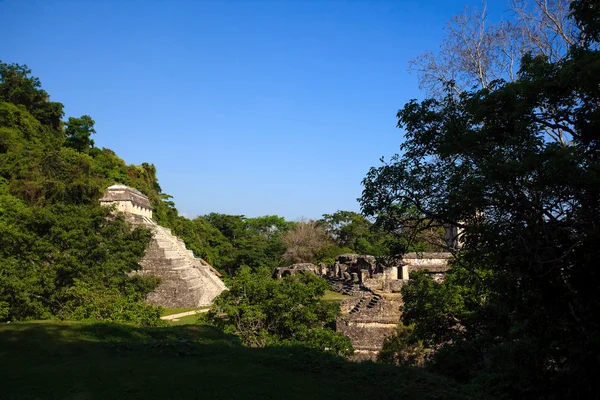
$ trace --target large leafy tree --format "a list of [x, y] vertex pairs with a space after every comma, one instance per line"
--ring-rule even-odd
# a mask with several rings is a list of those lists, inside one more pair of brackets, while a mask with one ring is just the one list
[[271, 279], [271, 270], [267, 268], [259, 268], [253, 271], [248, 266], [242, 266], [229, 283], [228, 291], [223, 292], [215, 301], [214, 305], [208, 314], [208, 319], [227, 333], [235, 334], [247, 345], [253, 347], [263, 347], [271, 345], [301, 345], [340, 355], [350, 355], [353, 350], [348, 338], [324, 326], [333, 322], [339, 309], [339, 305], [321, 300], [328, 285], [323, 279], [311, 274], [285, 277], [282, 281]]
[[226, 253], [220, 259], [220, 267], [231, 275], [239, 268], [244, 265], [254, 268], [265, 266], [273, 268], [280, 265], [283, 261], [282, 255], [287, 250], [281, 238], [297, 225], [275, 215], [251, 218], [240, 215], [231, 215], [211, 213], [202, 218], [219, 231], [226, 240], [221, 247]]
[[79, 118], [70, 117], [65, 127], [66, 141], [66, 146], [74, 148], [80, 153], [89, 151], [89, 149], [94, 147], [94, 140], [89, 137], [96, 132], [94, 128], [95, 121], [88, 115], [84, 115]]
[[[441, 225], [453, 225], [462, 228], [463, 249], [456, 254], [455, 269], [440, 288], [421, 275], [406, 289], [405, 324], [416, 322], [415, 332], [437, 350], [433, 366], [457, 378], [488, 385], [499, 393], [509, 397], [592, 398], [597, 392], [595, 372], [599, 370], [600, 293], [597, 289], [600, 230], [600, 107], [600, 55], [598, 48], [600, 10], [594, 2], [576, 0], [572, 6], [581, 35], [565, 57], [555, 61], [543, 56], [524, 56], [518, 79], [510, 84], [498, 80], [482, 90], [457, 93], [450, 88], [444, 97], [409, 103], [398, 113], [399, 126], [405, 129], [405, 142], [401, 145], [402, 154], [381, 167], [371, 169], [363, 182], [365, 187], [361, 202], [364, 213], [385, 221], [388, 226], [401, 226], [415, 218], [413, 210]], [[570, 137], [569, 145], [549, 138], [547, 128], [561, 131]]]
[[[428, 235], [423, 235], [425, 230], [417, 230], [404, 226], [402, 230], [390, 233], [377, 224], [373, 224], [370, 220], [363, 215], [355, 212], [341, 210], [331, 214], [324, 214], [318, 223], [329, 235], [340, 251], [338, 254], [349, 253], [354, 253], [378, 256], [394, 256], [409, 251], [437, 251], [440, 245], [434, 242], [441, 240], [441, 233], [437, 230], [427, 231]], [[418, 235], [412, 235], [413, 231]]]

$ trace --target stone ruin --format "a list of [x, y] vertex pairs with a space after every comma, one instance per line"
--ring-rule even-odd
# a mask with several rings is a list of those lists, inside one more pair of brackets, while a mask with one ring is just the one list
[[333, 266], [327, 273], [330, 276], [362, 284], [371, 288], [390, 292], [399, 291], [402, 282], [408, 280], [411, 271], [426, 270], [438, 280], [442, 279], [448, 268], [448, 260], [452, 257], [452, 253], [443, 253], [407, 253], [400, 257], [376, 257], [368, 255], [346, 254], [337, 257]]
[[113, 185], [108, 188], [100, 200], [101, 205], [114, 207], [116, 211], [123, 213], [128, 221], [135, 225], [139, 225], [151, 230], [153, 235], [150, 245], [140, 263], [143, 270], [136, 272], [143, 275], [153, 275], [161, 277], [161, 282], [157, 288], [147, 296], [147, 303], [171, 308], [188, 307], [199, 307], [211, 305], [214, 298], [227, 288], [221, 280], [219, 272], [202, 259], [195, 257], [192, 251], [187, 249], [183, 241], [172, 234], [170, 229], [164, 228], [152, 220], [152, 208], [148, 198], [136, 189], [123, 185]]
[[136, 189], [123, 185], [117, 185], [119, 184], [108, 187], [100, 201], [101, 205], [108, 206], [114, 206], [117, 211], [127, 214], [138, 215], [152, 219], [152, 207], [148, 198]]
[[336, 321], [336, 330], [349, 337], [356, 351], [353, 358], [357, 360], [376, 359], [386, 337], [393, 334], [400, 320], [402, 303], [401, 287], [408, 282], [411, 271], [427, 271], [436, 281], [442, 281], [449, 267], [448, 262], [452, 257], [452, 253], [425, 253], [408, 253], [400, 257], [376, 257], [368, 255], [348, 254], [341, 255], [336, 258], [333, 266], [329, 268], [308, 263], [295, 264], [287, 267], [276, 268], [272, 277], [279, 279], [287, 275], [311, 273], [321, 276], [328, 281], [332, 290], [351, 296], [340, 303], [341, 314]]
[[377, 266], [375, 256], [351, 254], [345, 254], [337, 257], [333, 267], [333, 275], [346, 280], [351, 280], [354, 282], [361, 282], [376, 273]]
[[276, 279], [280, 279], [288, 275], [305, 274], [309, 273], [321, 276], [324, 272], [324, 266], [317, 266], [311, 263], [298, 263], [290, 266], [284, 267], [279, 267], [275, 269], [273, 276]]
[[426, 270], [437, 280], [441, 280], [448, 269], [448, 261], [453, 256], [449, 253], [408, 253], [401, 257], [377, 257], [365, 255], [345, 254], [337, 257], [333, 267], [326, 271], [325, 277], [329, 282], [333, 290], [353, 296], [340, 302], [341, 314], [336, 321], [336, 330], [350, 338], [356, 351], [354, 358], [358, 360], [375, 359], [384, 342], [385, 337], [393, 334], [400, 320], [402, 301], [400, 290], [403, 284], [408, 282], [410, 271]]

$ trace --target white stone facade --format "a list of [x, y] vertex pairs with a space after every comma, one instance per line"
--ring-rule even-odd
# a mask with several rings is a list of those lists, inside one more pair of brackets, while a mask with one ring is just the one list
[[114, 185], [107, 188], [107, 189], [104, 195], [100, 200], [101, 205], [106, 206], [115, 206], [116, 210], [122, 212], [152, 218], [152, 208], [147, 197], [137, 190], [133, 188], [123, 185]]
[[106, 206], [115, 205], [117, 211], [134, 214], [136, 215], [145, 216], [152, 219], [152, 209], [147, 209], [132, 203], [131, 201], [115, 201], [113, 202], [101, 202], [102, 205]]

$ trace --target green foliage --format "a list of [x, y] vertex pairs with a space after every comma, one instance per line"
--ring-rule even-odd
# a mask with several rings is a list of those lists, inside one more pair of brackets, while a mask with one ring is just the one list
[[308, 348], [335, 355], [346, 356], [352, 355], [354, 351], [351, 342], [349, 338], [329, 328], [314, 329], [311, 329], [304, 335], [296, 339], [286, 341], [282, 342], [287, 345], [294, 345]]
[[81, 281], [76, 280], [73, 286], [69, 287], [65, 292], [66, 301], [59, 314], [62, 319], [73, 320], [90, 320], [96, 322], [134, 323], [138, 325], [151, 326], [168, 326], [167, 322], [160, 320], [161, 307], [148, 305], [143, 302], [144, 298], [138, 292], [132, 291], [124, 295], [118, 290], [112, 287], [108, 288], [101, 286], [94, 287]]
[[352, 353], [352, 348], [348, 339], [343, 336], [324, 327], [328, 323], [333, 322], [339, 309], [338, 305], [321, 300], [327, 287], [327, 282], [311, 274], [285, 277], [282, 281], [271, 279], [271, 270], [267, 268], [258, 268], [254, 273], [248, 266], [242, 266], [229, 283], [229, 290], [222, 293], [215, 301], [207, 316], [212, 323], [227, 332], [239, 336], [243, 343], [251, 347], [260, 347], [279, 344], [302, 345], [341, 355]]
[[[363, 215], [349, 211], [338, 211], [333, 214], [324, 214], [322, 219], [319, 222], [332, 237], [338, 246], [350, 248], [360, 248], [365, 246], [360, 244], [361, 240], [368, 245], [375, 241], [372, 239], [373, 233], [371, 232], [372, 224]], [[368, 251], [361, 254], [366, 254], [379, 255]]]
[[[424, 274], [414, 275], [414, 282], [405, 289], [405, 324], [415, 323], [414, 336], [436, 351], [431, 367], [457, 379], [486, 386], [490, 392], [509, 398], [592, 398], [598, 393], [595, 371], [600, 370], [599, 310], [600, 293], [597, 289], [600, 230], [600, 138], [598, 134], [600, 58], [596, 32], [599, 9], [586, 1], [575, 1], [573, 5], [577, 17], [585, 19], [584, 36], [562, 61], [550, 62], [543, 57], [524, 57], [518, 80], [512, 83], [496, 82], [482, 90], [457, 94], [449, 88], [445, 98], [409, 102], [398, 114], [399, 124], [406, 132], [401, 155], [381, 167], [372, 169], [364, 180], [363, 212], [397, 228], [414, 219], [413, 209], [423, 218], [442, 226], [447, 224], [462, 227], [463, 247], [445, 284], [436, 284]], [[549, 139], [557, 136], [566, 138], [566, 143]]]
[[436, 283], [427, 271], [416, 271], [411, 273], [409, 284], [402, 287], [402, 294], [404, 302], [402, 319], [408, 324], [416, 324], [414, 328], [414, 336], [419, 338], [431, 348], [453, 341], [461, 339], [470, 333], [463, 328], [483, 316], [479, 314], [486, 306], [489, 299], [493, 277], [492, 271], [475, 268], [468, 268], [463, 264], [455, 262], [442, 283]]
[[88, 152], [90, 148], [94, 148], [94, 141], [90, 138], [91, 134], [95, 134], [96, 132], [94, 128], [95, 121], [87, 115], [83, 115], [81, 118], [75, 118], [71, 117], [69, 118], [65, 128], [66, 141], [65, 146], [73, 148], [79, 152], [79, 153]]
[[400, 322], [394, 334], [385, 338], [382, 348], [378, 356], [377, 360], [382, 363], [406, 366], [424, 366], [426, 360], [431, 351], [424, 346], [423, 341], [416, 338], [414, 334], [415, 325], [405, 325]]
[[385, 256], [402, 254], [408, 251], [432, 251], [431, 246], [421, 238], [413, 238], [404, 230], [397, 231], [384, 229], [378, 224], [374, 224], [363, 215], [349, 211], [338, 211], [333, 214], [324, 214], [318, 224], [333, 238], [333, 245], [328, 246], [321, 250], [319, 257], [324, 263], [331, 264], [337, 255], [348, 253], [353, 253], [380, 256]]
[[277, 216], [267, 216], [255, 218], [240, 216], [211, 213], [202, 218], [198, 217], [195, 221], [206, 224], [208, 229], [217, 229], [211, 236], [215, 239], [212, 243], [212, 251], [220, 253], [213, 258], [215, 264], [223, 269], [228, 273], [232, 274], [243, 265], [255, 268], [266, 266], [273, 268], [282, 264], [283, 260], [282, 256], [286, 249], [280, 238], [284, 234], [294, 228], [295, 224]]
[[41, 208], [29, 208], [23, 202], [8, 194], [0, 195], [0, 208], [3, 212], [0, 221], [1, 252], [0, 299], [11, 305], [5, 319], [39, 319], [62, 314], [67, 303], [74, 300], [77, 293], [72, 290], [79, 281], [95, 286], [97, 294], [107, 291], [118, 292], [125, 296], [129, 293], [137, 295], [136, 301], [141, 302], [143, 298], [157, 283], [141, 277], [127, 277], [127, 273], [139, 269], [137, 262], [143, 254], [150, 238], [149, 232], [141, 229], [132, 230], [121, 218], [109, 219], [107, 209], [90, 206], [69, 206], [58, 204]]
[[11, 64], [7, 64], [0, 61], [0, 102], [10, 103], [21, 106], [44, 125], [48, 126], [52, 130], [58, 133], [62, 128], [63, 104], [55, 102], [50, 102], [48, 93], [41, 89], [41, 83], [39, 79], [28, 75], [32, 72], [25, 65]]

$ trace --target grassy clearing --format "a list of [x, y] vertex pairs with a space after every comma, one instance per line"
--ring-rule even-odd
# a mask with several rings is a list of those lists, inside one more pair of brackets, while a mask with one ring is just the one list
[[166, 316], [185, 312], [199, 310], [207, 309], [210, 307], [193, 307], [191, 308], [164, 308], [161, 314], [161, 316]]
[[326, 301], [339, 301], [343, 300], [347, 298], [351, 298], [351, 296], [345, 295], [334, 291], [328, 290], [326, 290], [324, 295], [322, 299]]
[[198, 324], [163, 328], [143, 328], [112, 324], [91, 324], [53, 321], [49, 322], [15, 323], [0, 325], [0, 392], [3, 400], [16, 399], [190, 399], [194, 398], [217, 399], [381, 399], [467, 399], [471, 397], [460, 386], [443, 378], [418, 369], [393, 367], [369, 363], [359, 364], [297, 347], [254, 349], [243, 347], [235, 337], [226, 335], [212, 327]]
[[198, 322], [199, 316], [200, 315], [191, 315], [189, 316], [181, 317], [175, 320], [172, 320], [168, 321], [169, 325], [172, 326], [195, 324]]

